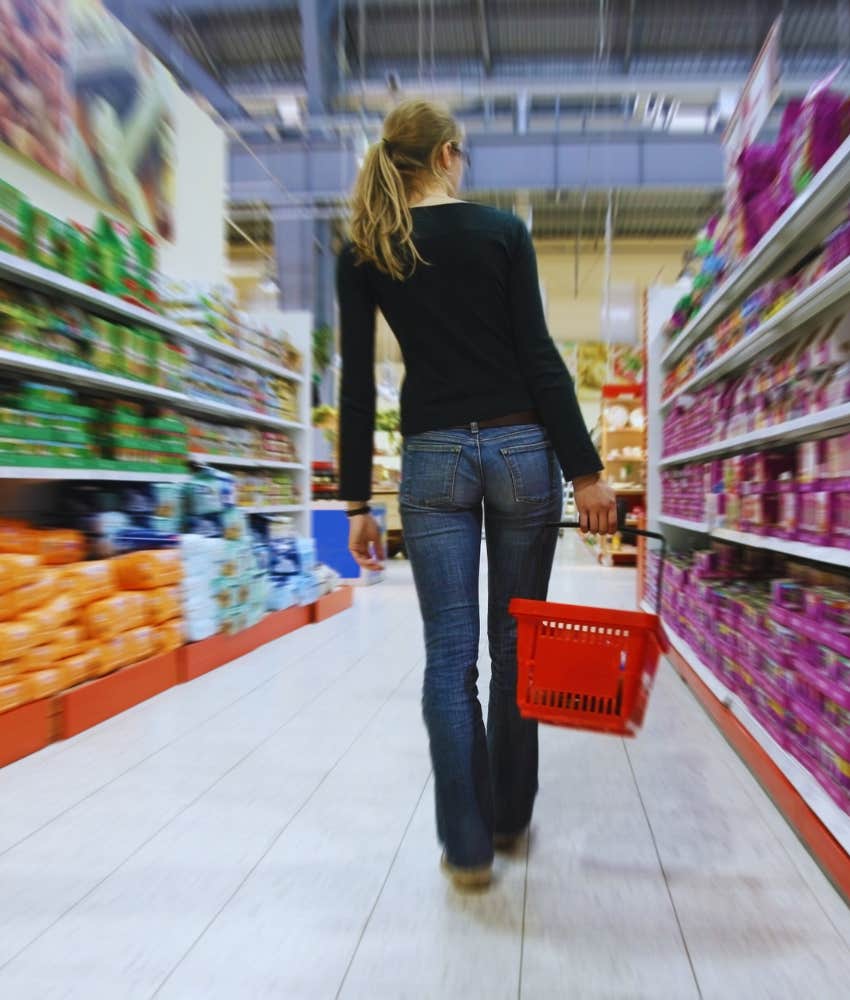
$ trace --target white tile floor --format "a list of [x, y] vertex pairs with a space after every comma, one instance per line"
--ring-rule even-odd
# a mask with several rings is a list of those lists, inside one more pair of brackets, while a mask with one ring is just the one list
[[[850, 994], [850, 914], [749, 774], [668, 667], [660, 675], [646, 728], [635, 743], [552, 730], [543, 731], [541, 793], [530, 845], [498, 864], [496, 885], [486, 896], [456, 896], [438, 872], [429, 763], [418, 703], [423, 651], [409, 567], [395, 563], [385, 584], [357, 594], [356, 610], [281, 640], [242, 660], [0, 772], [0, 996], [5, 1000], [165, 998], [172, 1000], [303, 1000], [444, 1000], [685, 998], [842, 1000]], [[575, 539], [563, 542], [552, 593], [558, 599], [632, 607], [633, 574], [599, 569]]]

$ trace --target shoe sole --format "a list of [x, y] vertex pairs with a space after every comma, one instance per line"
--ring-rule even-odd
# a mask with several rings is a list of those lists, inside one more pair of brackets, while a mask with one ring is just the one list
[[513, 853], [520, 845], [526, 835], [527, 830], [523, 830], [515, 834], [496, 834], [494, 837], [494, 846], [497, 851], [505, 853]]
[[462, 868], [451, 865], [444, 856], [441, 859], [441, 867], [443, 871], [451, 880], [454, 886], [459, 889], [483, 889], [489, 887], [492, 881], [492, 866], [488, 866], [476, 868]]

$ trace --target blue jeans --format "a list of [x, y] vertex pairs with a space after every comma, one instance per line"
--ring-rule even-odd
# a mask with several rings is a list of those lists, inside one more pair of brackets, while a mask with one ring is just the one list
[[[534, 424], [481, 430], [474, 425], [467, 429], [430, 432], [405, 438], [400, 502], [406, 550], [411, 561], [424, 625], [426, 656], [423, 703], [435, 779], [438, 836], [451, 864], [470, 868], [492, 861], [494, 835], [521, 832], [530, 822], [538, 784], [538, 740], [536, 723], [521, 719], [516, 704], [516, 623], [507, 610], [512, 596], [545, 600], [558, 532], [545, 526], [561, 518], [563, 498], [561, 472], [544, 428]], [[486, 734], [478, 696], [479, 608], [479, 574], [482, 520], [485, 528], [489, 571], [488, 632], [492, 674]]]

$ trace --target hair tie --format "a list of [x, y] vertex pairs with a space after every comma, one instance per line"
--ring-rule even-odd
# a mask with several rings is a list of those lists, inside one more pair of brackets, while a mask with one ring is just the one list
[[387, 153], [391, 153], [391, 144], [389, 140], [383, 137], [381, 141]]

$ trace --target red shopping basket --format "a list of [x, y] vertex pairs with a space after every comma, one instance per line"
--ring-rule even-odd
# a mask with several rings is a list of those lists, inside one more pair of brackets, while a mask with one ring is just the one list
[[[641, 728], [661, 653], [670, 649], [658, 615], [563, 604], [514, 598], [508, 610], [518, 621], [518, 705], [522, 717], [560, 726], [633, 737]], [[664, 538], [654, 533], [625, 528], [624, 534], [640, 535], [662, 541], [661, 571], [664, 564]], [[556, 527], [577, 527], [567, 521]], [[660, 603], [661, 582], [659, 578], [658, 599]]]

